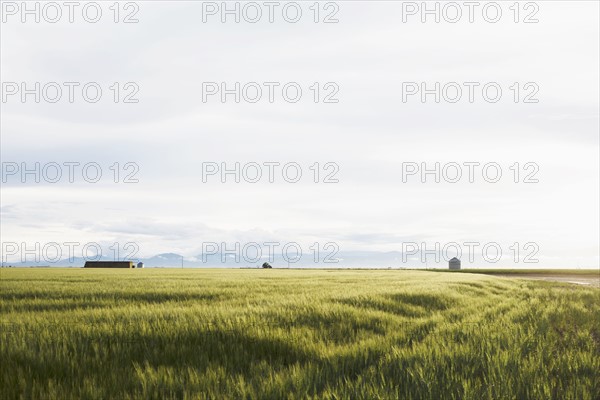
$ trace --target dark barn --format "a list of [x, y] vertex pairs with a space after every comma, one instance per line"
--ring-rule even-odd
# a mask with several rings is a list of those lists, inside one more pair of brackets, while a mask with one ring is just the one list
[[134, 263], [130, 261], [86, 261], [84, 268], [134, 268]]

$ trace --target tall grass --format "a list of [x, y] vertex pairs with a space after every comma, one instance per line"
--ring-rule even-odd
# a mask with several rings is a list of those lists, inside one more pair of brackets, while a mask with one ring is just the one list
[[193, 270], [149, 270], [16, 269], [2, 271], [0, 282], [1, 340], [0, 398], [179, 399], [205, 398], [284, 399], [290, 398], [363, 399], [600, 399], [600, 290], [550, 282], [514, 280], [482, 275], [408, 271]]

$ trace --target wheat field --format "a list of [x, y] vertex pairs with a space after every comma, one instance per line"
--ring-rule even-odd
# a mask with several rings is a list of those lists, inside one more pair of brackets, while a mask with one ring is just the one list
[[0, 399], [458, 399], [549, 399], [600, 400], [600, 289], [550, 282], [520, 280], [474, 274], [421, 271], [311, 270], [179, 270], [173, 269], [99, 270], [53, 269], [3, 269], [0, 277], [1, 339]]

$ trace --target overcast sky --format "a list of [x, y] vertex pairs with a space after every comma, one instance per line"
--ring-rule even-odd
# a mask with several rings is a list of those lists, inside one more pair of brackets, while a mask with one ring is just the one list
[[[65, 14], [58, 23], [21, 21], [20, 10], [4, 9], [1, 30], [1, 154], [4, 172], [1, 198], [2, 242], [33, 243], [63, 242], [138, 243], [140, 257], [170, 252], [192, 257], [201, 253], [203, 242], [299, 242], [306, 251], [313, 242], [338, 244], [340, 251], [401, 251], [406, 243], [440, 244], [473, 242], [501, 244], [504, 257], [493, 265], [480, 260], [472, 266], [565, 267], [599, 267], [599, 4], [594, 1], [541, 1], [520, 9], [517, 24], [511, 2], [499, 2], [503, 14], [498, 23], [486, 22], [480, 6], [469, 23], [466, 7], [459, 22], [422, 20], [405, 2], [320, 2], [317, 24], [312, 2], [299, 2], [303, 17], [295, 24], [282, 17], [283, 1], [275, 10], [270, 24], [265, 5], [260, 22], [222, 20], [208, 5], [197, 2], [144, 1], [120, 11], [117, 24], [109, 3], [101, 3], [102, 17], [98, 23], [86, 22], [77, 8], [71, 24]], [[219, 174], [203, 177], [203, 163], [225, 163], [233, 169], [234, 163], [296, 162], [303, 173], [299, 183], [288, 183], [277, 166], [272, 184], [264, 174], [259, 183], [222, 181]], [[87, 183], [76, 166], [74, 182], [34, 182], [32, 176], [6, 175], [11, 167], [36, 164], [75, 162], [100, 164], [103, 175], [98, 183]], [[64, 84], [62, 98], [54, 104], [27, 94], [24, 103], [10, 82], [33, 88], [36, 82], [78, 82], [71, 104]], [[213, 95], [203, 101], [208, 82], [225, 83], [230, 90], [237, 83], [259, 82], [264, 94], [256, 103]], [[424, 184], [419, 173], [404, 177], [402, 172], [425, 163], [432, 169], [436, 163], [463, 166], [463, 177], [456, 184], [428, 175]], [[457, 81], [463, 96], [453, 104], [455, 85], [436, 103], [433, 95], [406, 94], [424, 81], [429, 89]], [[102, 88], [102, 96], [96, 104], [83, 100], [81, 86], [94, 81]], [[302, 96], [295, 104], [282, 98], [282, 87], [291, 81], [302, 87]], [[482, 164], [500, 165], [502, 176], [497, 183], [488, 182], [482, 174]], [[503, 91], [497, 103], [485, 100], [481, 88], [490, 82]], [[536, 244], [537, 265], [523, 263], [525, 242]], [[466, 162], [477, 162], [473, 182], [468, 182]], [[518, 263], [509, 249], [516, 241], [522, 249]], [[263, 82], [276, 82], [273, 103]], [[119, 162], [119, 183], [114, 183], [112, 165]], [[119, 102], [113, 102], [113, 83], [119, 82]], [[137, 87], [136, 103], [122, 102]], [[464, 82], [474, 82], [473, 103]], [[319, 162], [319, 183], [314, 183], [314, 162]], [[129, 171], [139, 183], [122, 183]], [[138, 23], [123, 23], [122, 19], [131, 13]], [[296, 9], [289, 5], [287, 17], [292, 20]], [[320, 100], [314, 103], [316, 81]], [[254, 88], [248, 88], [247, 97], [255, 97]], [[446, 7], [448, 20], [456, 11]], [[322, 23], [327, 16], [340, 22]], [[523, 23], [526, 16], [538, 23]], [[250, 19], [256, 10], [246, 8]], [[495, 8], [486, 9], [493, 19]]]

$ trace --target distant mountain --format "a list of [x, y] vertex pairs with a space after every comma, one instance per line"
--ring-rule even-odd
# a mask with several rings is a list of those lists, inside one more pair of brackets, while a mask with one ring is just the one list
[[[259, 268], [266, 260], [275, 268], [333, 268], [375, 268], [424, 267], [418, 263], [411, 265], [402, 262], [402, 252], [394, 252], [352, 251], [354, 252], [339, 252], [327, 260], [336, 262], [325, 262], [326, 252], [322, 253], [316, 263], [313, 252], [304, 254], [298, 262], [288, 264], [279, 251], [274, 257], [271, 261], [266, 256], [258, 260], [246, 260], [240, 256], [238, 260], [233, 254], [224, 255], [216, 254], [198, 255], [194, 257], [187, 257], [174, 253], [163, 253], [147, 258], [136, 258], [124, 261], [143, 262], [145, 267], [164, 267], [181, 268], [183, 259], [183, 268], [227, 268], [254, 267]], [[61, 267], [82, 267], [87, 260], [79, 257], [71, 260], [65, 259], [52, 263], [46, 261], [34, 262], [4, 263], [4, 265], [23, 267], [29, 266], [34, 267], [50, 266]], [[88, 259], [92, 261], [114, 261], [109, 257], [102, 257], [96, 260]]]
[[164, 254], [159, 254], [149, 258], [145, 259], [140, 259], [139, 261], [143, 262], [145, 267], [180, 267], [182, 262], [182, 255], [174, 253], [162, 253]]

